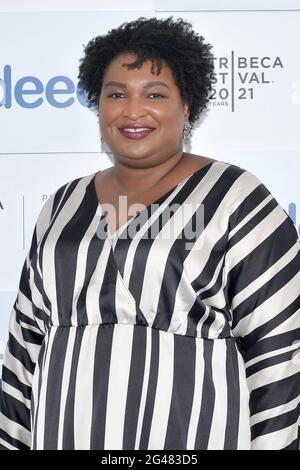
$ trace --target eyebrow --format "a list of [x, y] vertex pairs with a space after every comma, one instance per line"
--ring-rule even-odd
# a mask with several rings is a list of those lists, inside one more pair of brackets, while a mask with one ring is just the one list
[[[156, 85], [161, 85], [166, 87], [169, 88], [167, 84], [165, 82], [161, 81], [150, 81], [145, 84], [143, 88], [149, 88]], [[127, 88], [127, 85], [121, 82], [115, 81], [110, 81], [103, 87], [105, 88], [109, 86], [110, 85], [117, 86], [121, 88]]]

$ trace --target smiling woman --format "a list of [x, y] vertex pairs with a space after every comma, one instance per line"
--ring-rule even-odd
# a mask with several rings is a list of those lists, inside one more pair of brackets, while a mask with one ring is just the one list
[[101, 135], [110, 149], [114, 159], [114, 167], [106, 171], [98, 173], [95, 180], [99, 201], [111, 206], [107, 216], [107, 221], [112, 231], [128, 219], [128, 214], [121, 213], [118, 200], [121, 195], [125, 195], [132, 203], [137, 202], [146, 205], [160, 196], [186, 176], [201, 167], [211, 162], [209, 158], [191, 155], [182, 152], [183, 139], [187, 145], [190, 141], [192, 127], [202, 111], [207, 107], [213, 79], [213, 56], [210, 50], [212, 46], [204, 42], [204, 38], [193, 31], [190, 24], [179, 18], [175, 22], [172, 17], [164, 20], [142, 18], [130, 23], [125, 23], [105, 36], [98, 36], [90, 41], [85, 48], [85, 55], [81, 60], [78, 77], [87, 95], [98, 112]]
[[[116, 165], [127, 164], [136, 167], [145, 166], [145, 157], [151, 164], [162, 162], [164, 156], [172, 153], [174, 162], [180, 157], [181, 137], [184, 121], [188, 119], [189, 111], [187, 103], [183, 103], [180, 96], [180, 92], [174, 80], [171, 69], [167, 66], [162, 67], [159, 81], [151, 80], [151, 61], [145, 61], [138, 70], [129, 70], [123, 66], [137, 57], [130, 54], [122, 54], [111, 62], [105, 71], [101, 93], [99, 99], [99, 107], [101, 134], [111, 150], [116, 160]], [[135, 144], [138, 139], [139, 145]]]
[[[219, 449], [299, 449], [298, 425], [300, 388], [299, 346], [300, 342], [300, 256], [298, 235], [292, 221], [261, 181], [250, 172], [235, 165], [182, 151], [184, 131], [195, 122], [208, 103], [213, 67], [210, 46], [181, 19], [140, 18], [92, 39], [85, 49], [79, 75], [86, 93], [98, 111], [101, 134], [111, 149], [115, 160], [113, 167], [68, 182], [54, 192], [46, 202], [38, 218], [21, 275], [18, 294], [11, 313], [9, 338], [3, 362], [3, 378], [0, 405], [0, 447], [7, 449], [151, 449], [156, 450]], [[128, 219], [127, 215], [135, 204], [140, 205], [138, 215]], [[130, 203], [123, 209], [123, 196]]]

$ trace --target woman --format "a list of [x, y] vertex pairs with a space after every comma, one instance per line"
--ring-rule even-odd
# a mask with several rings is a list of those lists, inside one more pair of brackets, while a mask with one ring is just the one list
[[79, 78], [88, 97], [98, 110], [101, 133], [116, 160], [111, 168], [68, 182], [53, 193], [41, 210], [21, 276], [18, 295], [11, 314], [9, 340], [4, 360], [1, 408], [1, 446], [10, 449], [297, 449], [300, 384], [299, 359], [299, 240], [292, 221], [263, 184], [250, 172], [235, 165], [182, 151], [182, 139], [207, 105], [212, 81], [213, 63], [210, 48], [182, 19], [139, 18], [90, 41], [81, 60]]

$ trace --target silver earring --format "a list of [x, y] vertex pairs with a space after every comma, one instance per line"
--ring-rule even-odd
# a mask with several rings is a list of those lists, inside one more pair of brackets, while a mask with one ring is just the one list
[[186, 144], [190, 144], [191, 142], [191, 133], [192, 127], [189, 121], [185, 121], [183, 131], [183, 135], [184, 143]]

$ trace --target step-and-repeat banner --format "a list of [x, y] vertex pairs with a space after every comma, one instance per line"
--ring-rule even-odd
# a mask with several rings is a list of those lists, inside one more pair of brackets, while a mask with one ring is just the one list
[[289, 214], [299, 231], [300, 117], [300, 63], [298, 59], [300, 12], [295, 1], [245, 1], [241, 10], [240, 2], [222, 0], [222, 11], [218, 1], [173, 1], [155, 1], [155, 9], [136, 11], [63, 11], [39, 12], [0, 12], [0, 224], [0, 366], [8, 334], [8, 321], [16, 295], [22, 267], [30, 242], [37, 215], [48, 196], [60, 186], [70, 180], [111, 166], [113, 162], [108, 148], [102, 147], [96, 114], [90, 110], [77, 80], [79, 60], [83, 52], [83, 46], [93, 37], [107, 32], [125, 21], [131, 21], [141, 16], [163, 18], [171, 15], [190, 21], [194, 29], [213, 45], [215, 60], [215, 81], [208, 111], [195, 128], [191, 145], [184, 149], [189, 152], [236, 164], [254, 173], [259, 177]]

